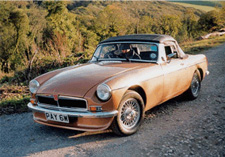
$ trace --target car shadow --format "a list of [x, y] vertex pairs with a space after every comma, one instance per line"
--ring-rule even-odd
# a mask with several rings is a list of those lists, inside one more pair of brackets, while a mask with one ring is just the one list
[[[31, 156], [36, 154], [42, 152], [41, 155], [42, 154], [47, 151], [53, 151], [58, 149], [62, 149], [72, 147], [79, 147], [86, 144], [90, 143], [94, 143], [98, 142], [101, 143], [101, 141], [108, 141], [106, 142], [119, 138], [126, 138], [124, 137], [120, 137], [113, 134], [111, 130], [98, 131], [94, 132], [86, 132], [71, 130], [52, 127], [38, 124], [34, 124], [36, 125], [33, 125], [34, 130], [33, 135], [29, 137], [24, 139], [20, 139], [21, 143], [20, 144], [16, 149], [19, 149], [24, 151], [17, 152], [16, 156]], [[6, 156], [12, 156], [11, 152]], [[24, 142], [21, 141], [26, 141]]]
[[104, 137], [104, 139], [108, 139], [118, 137], [120, 136], [114, 135], [112, 131], [108, 129], [109, 130], [99, 131], [90, 131], [88, 132], [84, 131], [80, 131], [65, 129], [59, 128], [48, 126], [43, 125], [41, 128], [42, 132], [46, 134], [49, 134], [49, 131], [52, 135], [52, 133], [57, 136], [66, 137], [69, 139], [74, 139], [79, 140], [81, 138], [86, 138], [89, 140], [86, 142], [91, 142], [92, 136], [93, 138]]
[[178, 106], [185, 102], [186, 102], [190, 101], [188, 97], [187, 97], [184, 92], [184, 94], [182, 94], [161, 104], [156, 106], [149, 110], [145, 112], [145, 119], [147, 119], [148, 120], [158, 116], [162, 116], [162, 114], [167, 114], [171, 113], [171, 111], [175, 110]]

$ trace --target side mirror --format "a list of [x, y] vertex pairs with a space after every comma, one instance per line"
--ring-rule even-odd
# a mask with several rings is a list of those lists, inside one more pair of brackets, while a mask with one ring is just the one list
[[176, 56], [177, 53], [172, 53], [168, 55], [167, 56], [167, 63], [170, 63], [172, 58]]
[[171, 58], [175, 57], [177, 53], [172, 53], [166, 56], [171, 59]]

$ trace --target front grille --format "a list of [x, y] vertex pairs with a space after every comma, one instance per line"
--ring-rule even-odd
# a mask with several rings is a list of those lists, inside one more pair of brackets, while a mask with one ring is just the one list
[[51, 105], [58, 106], [57, 101], [55, 101], [53, 97], [45, 96], [37, 96], [38, 102], [41, 103]]
[[53, 96], [38, 95], [37, 97], [38, 103], [39, 103], [41, 107], [42, 106], [46, 105], [47, 108], [49, 104], [51, 108], [51, 106], [55, 107], [53, 106], [60, 108], [78, 108], [82, 109], [82, 110], [87, 108], [87, 103], [85, 99], [78, 98], [72, 97], [60, 96], [58, 97], [58, 101], [55, 101], [53, 97]]
[[86, 108], [86, 101], [78, 99], [63, 98], [60, 98], [59, 101], [59, 106], [62, 107], [67, 107], [72, 108], [70, 107], [75, 108]]

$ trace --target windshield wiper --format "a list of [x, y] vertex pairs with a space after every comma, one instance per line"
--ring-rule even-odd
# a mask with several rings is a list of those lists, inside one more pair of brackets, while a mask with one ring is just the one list
[[125, 57], [128, 62], [131, 62], [129, 58], [127, 57]]
[[127, 61], [130, 62], [131, 62], [129, 58], [128, 58], [126, 54], [124, 56]]
[[158, 63], [155, 61], [149, 60], [145, 60], [133, 59], [129, 59], [132, 61], [137, 62], [150, 63]]

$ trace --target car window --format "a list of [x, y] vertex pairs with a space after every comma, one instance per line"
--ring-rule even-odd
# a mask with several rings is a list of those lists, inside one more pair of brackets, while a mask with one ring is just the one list
[[165, 51], [167, 56], [168, 55], [172, 53], [171, 47], [169, 46], [165, 46]]
[[165, 49], [166, 56], [170, 55], [168, 54], [176, 53], [176, 56], [173, 58], [178, 58], [178, 52], [176, 47], [174, 43], [166, 43], [164, 47]]
[[105, 55], [108, 53], [116, 50], [116, 46], [114, 45], [104, 45], [103, 47], [102, 45], [101, 56], [99, 57], [104, 58], [104, 54]]
[[101, 48], [102, 47], [98, 46], [91, 60], [92, 61], [97, 61], [98, 56], [99, 58]]
[[108, 60], [116, 60], [114, 59], [121, 60], [130, 60], [149, 61], [157, 61], [158, 57], [158, 49], [157, 45], [153, 44], [145, 43], [115, 43], [111, 44], [104, 44], [100, 46], [100, 50], [99, 52], [99, 47], [96, 51], [94, 56], [98, 56], [98, 59], [101, 60], [107, 59]]

